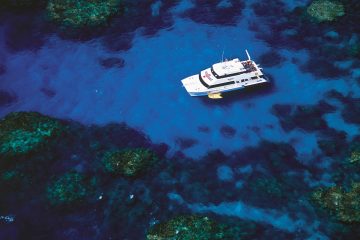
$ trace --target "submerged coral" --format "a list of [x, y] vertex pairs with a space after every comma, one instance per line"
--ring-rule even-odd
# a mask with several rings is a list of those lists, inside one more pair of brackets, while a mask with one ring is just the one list
[[360, 151], [356, 150], [358, 151], [354, 151], [351, 153], [350, 160], [351, 163], [358, 163], [360, 160]]
[[194, 239], [199, 240], [203, 240], [214, 239], [212, 240], [221, 239], [244, 239], [254, 234], [255, 230], [255, 225], [251, 223], [243, 222], [234, 227], [232, 227], [226, 224], [219, 223], [205, 216], [191, 215], [176, 217], [166, 222], [158, 224], [152, 227], [149, 231], [146, 238], [148, 240], [176, 240], [174, 239], [183, 240], [189, 240]]
[[199, 23], [213, 24], [222, 25], [233, 25], [235, 22], [237, 17], [241, 16], [243, 10], [245, 5], [244, 1], [237, 0], [219, 1], [211, 1], [193, 0], [193, 7], [184, 12], [184, 16], [188, 17], [192, 20]]
[[90, 179], [92, 180], [87, 179], [85, 175], [75, 172], [68, 172], [49, 185], [47, 189], [47, 197], [51, 205], [56, 206], [67, 206], [71, 205], [85, 201], [86, 197], [90, 194], [95, 184], [95, 179]]
[[33, 112], [15, 112], [6, 116], [0, 120], [0, 156], [5, 158], [28, 154], [39, 151], [44, 147], [48, 145], [51, 140], [53, 140], [65, 131], [65, 127], [58, 120]]
[[347, 48], [347, 50], [350, 56], [355, 57], [360, 57], [360, 42], [356, 42], [352, 44], [350, 44]]
[[346, 154], [347, 159], [350, 164], [353, 168], [353, 169], [357, 169], [358, 165], [359, 167], [360, 159], [360, 136], [355, 136], [350, 143], [348, 143]]
[[[285, 131], [289, 131], [297, 127], [302, 129], [306, 131], [311, 131], [322, 130], [328, 128], [326, 121], [322, 117], [324, 114], [333, 112], [336, 108], [324, 101], [320, 101], [317, 105], [299, 105], [295, 107], [288, 105], [275, 104], [272, 108], [272, 113], [279, 118], [281, 126]], [[306, 119], [306, 121], [303, 120]]]
[[327, 21], [332, 21], [339, 17], [344, 16], [345, 14], [344, 6], [339, 2], [335, 1], [323, 0], [317, 0], [313, 2], [312, 2], [310, 6], [307, 9], [307, 13], [311, 16], [313, 17], [320, 22]]
[[135, 177], [142, 173], [155, 163], [157, 159], [156, 155], [151, 151], [147, 149], [139, 148], [135, 148], [137, 149], [133, 149], [119, 150], [106, 152], [102, 160], [104, 167], [105, 171], [115, 174], [119, 174], [128, 177]]
[[285, 61], [285, 58], [281, 55], [280, 55], [278, 51], [272, 50], [270, 51], [265, 53], [260, 56], [258, 61], [262, 66], [267, 67], [272, 67], [280, 65]]
[[338, 131], [332, 128], [330, 128], [320, 132], [320, 136], [318, 140], [317, 141], [317, 145], [326, 156], [332, 156], [341, 155], [344, 149], [346, 149], [348, 144], [346, 140], [347, 135], [346, 132], [342, 131]]
[[354, 97], [350, 94], [349, 93], [346, 97], [341, 93], [335, 90], [331, 90], [325, 95], [331, 99], [335, 99], [342, 103], [344, 106], [341, 111], [341, 115], [343, 118], [345, 122], [349, 123], [360, 124], [360, 98], [356, 97]]
[[[104, 207], [104, 224], [109, 228], [117, 228], [121, 225], [123, 229], [130, 229], [136, 233], [131, 236], [127, 235], [123, 236], [124, 232], [119, 236], [114, 236], [114, 239], [143, 239], [145, 234], [144, 227], [151, 221], [153, 221], [153, 217], [158, 215], [159, 211], [159, 199], [154, 200], [154, 194], [150, 188], [140, 181], [136, 184], [132, 185], [125, 179], [121, 179], [107, 189], [104, 195], [105, 202]], [[166, 216], [167, 212], [161, 212], [161, 216]]]
[[334, 215], [337, 220], [344, 222], [351, 223], [356, 222], [360, 222], [360, 183], [352, 183], [350, 191], [345, 191], [343, 187], [339, 186], [336, 186], [325, 189], [320, 189], [314, 192], [312, 195], [313, 200], [322, 207], [330, 211]]
[[250, 187], [256, 194], [260, 196], [264, 199], [265, 197], [269, 197], [272, 199], [276, 199], [285, 198], [286, 196], [286, 191], [284, 185], [283, 185], [278, 181], [274, 178], [268, 177], [260, 177], [253, 180], [249, 183]]
[[110, 17], [116, 14], [120, 9], [121, 0], [109, 0], [105, 1], [93, 0], [64, 0], [66, 1], [58, 0], [50, 0], [47, 7], [48, 14], [51, 20], [57, 22], [61, 25], [65, 27], [75, 28], [92, 27], [102, 25], [108, 21]]

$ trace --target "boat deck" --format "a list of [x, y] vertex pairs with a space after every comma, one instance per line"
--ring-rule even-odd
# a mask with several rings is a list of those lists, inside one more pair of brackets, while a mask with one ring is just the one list
[[250, 60], [242, 62], [241, 62], [243, 66], [246, 70], [246, 72], [250, 72], [257, 71], [257, 69], [253, 62]]

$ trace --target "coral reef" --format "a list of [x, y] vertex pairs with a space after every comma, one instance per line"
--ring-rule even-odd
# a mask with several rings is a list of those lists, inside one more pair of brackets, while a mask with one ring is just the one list
[[311, 4], [307, 9], [307, 13], [318, 21], [320, 22], [327, 21], [333, 21], [339, 17], [344, 16], [345, 14], [344, 6], [339, 2], [335, 1], [323, 0], [316, 0], [311, 3]]
[[360, 103], [359, 98], [352, 98], [350, 97], [346, 99], [349, 100], [345, 103], [345, 107], [343, 108], [341, 113], [343, 118], [345, 122], [357, 124], [360, 124]]
[[274, 178], [270, 177], [260, 177], [250, 181], [249, 186], [256, 195], [260, 195], [260, 198], [265, 199], [265, 198], [274, 199], [286, 198], [286, 187]]
[[326, 121], [321, 117], [326, 113], [334, 112], [335, 108], [333, 106], [321, 100], [318, 104], [314, 105], [301, 105], [294, 107], [290, 105], [285, 105], [275, 104], [272, 109], [273, 114], [279, 118], [281, 126], [285, 131], [289, 131], [297, 127], [307, 131], [311, 131], [322, 130], [328, 128]]
[[145, 171], [150, 167], [156, 163], [158, 159], [156, 155], [151, 151], [147, 149], [139, 148], [131, 149], [110, 151], [106, 152], [103, 157], [102, 161], [105, 171], [110, 173], [123, 175], [127, 177], [136, 177]]
[[351, 155], [349, 161], [352, 163], [358, 163], [360, 160], [360, 151], [358, 150], [354, 151], [351, 153]]
[[339, 151], [333, 159], [336, 160], [332, 164], [332, 169], [331, 174], [332, 180], [336, 185], [342, 186], [346, 189], [349, 189], [351, 185], [355, 182], [360, 182], [360, 173], [359, 175], [360, 167], [360, 136], [355, 136], [350, 142], [346, 142], [342, 149], [339, 149]]
[[262, 66], [267, 67], [272, 67], [281, 65], [286, 59], [277, 51], [273, 50], [270, 51], [263, 54], [259, 57], [258, 61]]
[[244, 1], [233, 0], [225, 1], [216, 0], [214, 1], [207, 1], [195, 0], [193, 8], [187, 10], [184, 15], [192, 20], [196, 22], [208, 24], [225, 25], [234, 25], [236, 21], [237, 17], [241, 16], [242, 11], [245, 7]]
[[[154, 224], [159, 220], [171, 219], [167, 222], [157, 224], [148, 231], [147, 239], [252, 239], [259, 234], [270, 240], [273, 234], [283, 234], [270, 226], [261, 226], [228, 217], [212, 219], [201, 216], [190, 215], [171, 218], [187, 211], [185, 202], [192, 203], [217, 204], [224, 202], [241, 201], [256, 207], [277, 208], [280, 204], [289, 207], [288, 203], [295, 204], [308, 189], [303, 183], [301, 171], [305, 168], [297, 159], [296, 152], [291, 145], [283, 143], [262, 142], [256, 147], [250, 147], [226, 156], [219, 150], [211, 152], [198, 162], [193, 161], [180, 154], [171, 159], [165, 159], [156, 165], [156, 175], [133, 179], [151, 168], [153, 169], [158, 158], [162, 159], [167, 149], [166, 145], [155, 145], [143, 134], [123, 124], [110, 124], [104, 127], [94, 126], [87, 127], [72, 121], [60, 121], [38, 114], [34, 115], [42, 117], [34, 119], [32, 113], [21, 113], [25, 114], [21, 119], [13, 117], [14, 122], [5, 124], [2, 119], [0, 126], [7, 130], [16, 129], [30, 130], [40, 128], [39, 133], [44, 131], [44, 122], [51, 126], [59, 124], [59, 128], [46, 128], [49, 135], [45, 146], [57, 139], [55, 148], [50, 151], [46, 148], [36, 148], [36, 154], [27, 154], [19, 160], [26, 159], [5, 168], [0, 168], [0, 193], [3, 197], [0, 201], [0, 205], [10, 209], [20, 223], [29, 224], [35, 216], [39, 222], [21, 230], [21, 234], [62, 238], [68, 237], [69, 232], [76, 238], [94, 238], [135, 239], [144, 239], [149, 223]], [[60, 135], [65, 126], [68, 134]], [[129, 178], [118, 177], [114, 178], [112, 174], [124, 176]], [[30, 195], [32, 202], [27, 201]], [[224, 181], [218, 181], [219, 176]]]
[[344, 131], [338, 131], [332, 128], [330, 128], [320, 132], [320, 137], [317, 141], [318, 146], [326, 156], [333, 156], [340, 155], [344, 152], [342, 151], [347, 148], [347, 143], [346, 139], [347, 135]]
[[15, 112], [9, 114], [0, 120], [0, 192], [3, 194], [14, 193], [18, 199], [25, 199], [23, 192], [29, 190], [36, 191], [44, 185], [48, 179], [50, 168], [56, 158], [58, 141], [64, 136], [67, 131], [67, 126], [59, 120], [34, 112]]
[[342, 103], [344, 105], [342, 109], [341, 110], [341, 114], [345, 122], [357, 124], [360, 124], [360, 98], [354, 97], [350, 94], [349, 93], [346, 97], [341, 93], [335, 90], [332, 90], [326, 93], [327, 97], [331, 99], [335, 99]]
[[[154, 201], [152, 193], [158, 193], [149, 182], [144, 182], [143, 178], [134, 181], [123, 178], [114, 178], [109, 174], [104, 174], [100, 170], [102, 153], [109, 149], [144, 149], [144, 157], [147, 148], [152, 149], [157, 156], [163, 157], [167, 149], [165, 144], [154, 145], [143, 133], [122, 124], [110, 124], [102, 127], [96, 126], [86, 126], [70, 120], [58, 120], [36, 113], [12, 113], [0, 121], [0, 134], [2, 138], [10, 132], [19, 130], [33, 132], [34, 136], [42, 142], [39, 146], [30, 144], [26, 148], [34, 149], [16, 154], [12, 152], [0, 155], [0, 208], [6, 212], [16, 215], [16, 225], [6, 225], [5, 229], [11, 228], [20, 234], [50, 238], [67, 238], [70, 230], [72, 236], [76, 238], [99, 238], [96, 234], [112, 236], [117, 239], [140, 239], [144, 237], [147, 224], [153, 216], [148, 213], [161, 212], [161, 216], [168, 217], [162, 205], [167, 206], [166, 194], [159, 193]], [[126, 228], [119, 231], [117, 227], [119, 223]], [[94, 233], [94, 226], [99, 227], [99, 232]], [[33, 222], [35, 216], [39, 221]], [[28, 135], [19, 135], [25, 138]], [[1, 140], [0, 145], [5, 144]]]
[[47, 191], [47, 197], [51, 205], [56, 206], [68, 206], [77, 204], [85, 201], [86, 197], [90, 195], [96, 183], [95, 178], [87, 179], [85, 175], [80, 173], [75, 172], [70, 172], [66, 173], [60, 177], [48, 186]]
[[[138, 149], [156, 149], [144, 135], [124, 125], [115, 124], [104, 127], [80, 127], [64, 138], [58, 138], [63, 130], [59, 120], [49, 125], [41, 123], [29, 129], [29, 119], [24, 125], [12, 127], [8, 125], [0, 129], [0, 206], [16, 216], [16, 222], [5, 226], [18, 230], [20, 236], [30, 236], [34, 238], [79, 239], [103, 238], [122, 239], [142, 239], [149, 223], [169, 218], [180, 212], [189, 211], [180, 202], [213, 205], [235, 201], [240, 201], [256, 207], [283, 211], [298, 220], [299, 226], [287, 239], [305, 239], [302, 224], [311, 229], [313, 219], [320, 234], [334, 225], [327, 225], [328, 218], [312, 218], [314, 213], [301, 203], [309, 188], [333, 180], [331, 176], [336, 168], [341, 172], [337, 187], [320, 189], [313, 195], [315, 202], [334, 215], [339, 221], [358, 226], [360, 217], [358, 204], [360, 159], [360, 148], [349, 142], [345, 132], [329, 129], [323, 115], [334, 110], [329, 104], [303, 106], [277, 105], [273, 110], [285, 130], [299, 128], [308, 131], [315, 131], [321, 153], [316, 149], [307, 155], [300, 150], [298, 156], [291, 144], [297, 140], [298, 133], [293, 132], [289, 143], [260, 142], [259, 146], [248, 148], [226, 155], [220, 153], [207, 156], [195, 163], [179, 152], [174, 158], [162, 162], [155, 176], [137, 179], [115, 178], [110, 173], [126, 176], [138, 176], [152, 166], [154, 159]], [[360, 54], [357, 36], [359, 32], [359, 5], [355, 0], [315, 1], [307, 8], [295, 9], [292, 13], [285, 0], [255, 1], [252, 8], [257, 16], [248, 23], [257, 30], [256, 36], [263, 39], [276, 50], [280, 45], [288, 57], [288, 50], [306, 49], [309, 54], [309, 61], [297, 55], [293, 63], [297, 65], [305, 61], [305, 70], [319, 77], [338, 77], [337, 81], [341, 81], [348, 70], [358, 69], [359, 61], [352, 61]], [[171, 30], [173, 15], [179, 17], [172, 8], [178, 1], [164, 0], [158, 1], [122, 0], [134, 6], [120, 17], [110, 19], [122, 9], [105, 4], [109, 2], [118, 4], [118, 1], [59, 1], [49, 0], [53, 3], [71, 8], [52, 8], [51, 19], [63, 27], [85, 28], [104, 25], [111, 19], [111, 25], [105, 31], [104, 41], [108, 42], [109, 48], [117, 50], [129, 48], [134, 33], [152, 34], [165, 26]], [[243, 235], [231, 235], [236, 230], [209, 218], [189, 215], [175, 218], [165, 223], [158, 224], [149, 231], [148, 239], [241, 239]], [[242, 10], [245, 6], [244, 1], [226, 0], [205, 1], [194, 0], [182, 16], [201, 23], [227, 25], [236, 24]], [[35, 49], [32, 45], [39, 46], [38, 25], [41, 17], [31, 20], [27, 15], [19, 14], [22, 20], [15, 20], [15, 24], [4, 28], [5, 38], [3, 43], [16, 49]], [[82, 172], [90, 172], [101, 176], [101, 193], [91, 208], [56, 214], [52, 211], [54, 206], [70, 206], [85, 202], [92, 193], [92, 187], [95, 183], [85, 175], [77, 172], [69, 172], [51, 183], [45, 195], [44, 190], [49, 178], [74, 168]], [[358, 95], [337, 98], [343, 103], [339, 108], [345, 121], [359, 125], [360, 108]], [[211, 131], [216, 134], [220, 131], [224, 137], [239, 137], [235, 129], [223, 127], [210, 130], [211, 125], [198, 127], [204, 136]], [[265, 66], [279, 66], [285, 58], [272, 52], [260, 56], [260, 63]], [[99, 64], [105, 68], [120, 68], [124, 66], [122, 58], [109, 58], [99, 59]], [[0, 106], [8, 106], [16, 101], [16, 96], [0, 90]], [[175, 140], [181, 151], [193, 146], [197, 143], [189, 138], [180, 138]], [[54, 151], [52, 161], [36, 161], [40, 159], [49, 160], [45, 154], [55, 138], [61, 150]], [[33, 7], [32, 3], [46, 1], [22, 0], [4, 0], [22, 8]], [[325, 237], [343, 239], [357, 239], [360, 234], [350, 231], [349, 238], [343, 237], [343, 233], [334, 231]], [[255, 238], [272, 239], [283, 239], [266, 225], [268, 238], [258, 232]], [[49, 84], [40, 90], [49, 98], [56, 95]], [[327, 9], [325, 4], [330, 2], [345, 5], [336, 9]], [[225, 105], [244, 98], [244, 94], [238, 97], [226, 99]], [[24, 204], [14, 192], [18, 192], [30, 199]], [[212, 40], [218, 31], [207, 31], [208, 38]], [[99, 157], [109, 149], [118, 149], [107, 153], [99, 164]], [[334, 83], [343, 92], [356, 89], [341, 88], [341, 83]], [[18, 188], [26, 182], [32, 182], [30, 188]], [[26, 226], [29, 220], [37, 219], [38, 224]], [[304, 138], [306, 146], [313, 144], [313, 139]], [[240, 233], [251, 233], [254, 229], [249, 226], [249, 232], [244, 227]], [[17, 163], [2, 168], [3, 161]], [[108, 174], [97, 172], [100, 164]], [[258, 133], [267, 134], [260, 123]], [[52, 206], [43, 203], [46, 195]], [[159, 151], [166, 152], [166, 146], [159, 146]], [[6, 71], [0, 64], [0, 75]], [[352, 60], [348, 67], [341, 63]], [[170, 192], [176, 200], [168, 200]], [[35, 174], [43, 179], [34, 181]], [[251, 102], [245, 108], [257, 106]], [[107, 228], [109, 222], [113, 222], [112, 229]], [[79, 219], [87, 221], [87, 228]], [[5, 225], [1, 223], [0, 236]], [[8, 74], [12, 72], [10, 60]], [[4, 194], [4, 189], [12, 192]], [[266, 22], [260, 19], [266, 16]], [[134, 31], [141, 26], [141, 31]], [[96, 231], [98, 236], [92, 235]]]
[[168, 221], [163, 223], [157, 224], [150, 229], [147, 235], [146, 240], [158, 240], [171, 239], [192, 240], [190, 239], [205, 240], [211, 239], [213, 240], [220, 239], [224, 240], [237, 239], [241, 240], [247, 238], [254, 235], [255, 231], [255, 225], [251, 223], [246, 222], [238, 223], [237, 227], [232, 227], [226, 224], [219, 223], [205, 216], [191, 215], [184, 215], [173, 218]]
[[153, 217], [159, 214], [163, 216], [168, 214], [164, 212], [159, 213], [159, 204], [161, 204], [158, 198], [155, 202], [152, 195], [156, 193], [142, 182], [138, 182], [134, 185], [130, 184], [126, 179], [121, 179], [109, 187], [104, 195], [104, 199], [106, 199], [106, 204], [104, 210], [104, 223], [105, 227], [110, 229], [112, 228], [117, 229], [120, 224], [123, 229], [132, 229], [131, 231], [137, 232], [138, 237], [126, 235], [116, 236], [112, 236], [116, 239], [123, 239], [126, 237], [130, 239], [143, 239], [145, 232], [144, 230]]
[[178, 137], [180, 138], [175, 139], [176, 144], [178, 145], [181, 150], [187, 149], [192, 147], [198, 143], [198, 141], [194, 139], [190, 138], [182, 138]]
[[[295, 64], [301, 64], [301, 71], [313, 74], [316, 78], [326, 80], [341, 78], [345, 76], [350, 76], [352, 70], [359, 65], [355, 58], [359, 56], [357, 44], [357, 37], [360, 32], [360, 27], [356, 23], [360, 21], [359, 12], [360, 6], [356, 0], [326, 1], [310, 1], [309, 6], [302, 6], [302, 4], [290, 10], [284, 1], [275, 0], [270, 2], [263, 2], [257, 1], [251, 5], [256, 15], [263, 19], [264, 23], [262, 26], [255, 24], [251, 25], [251, 30], [256, 31], [256, 37], [267, 43], [274, 48], [285, 48], [291, 50], [308, 49], [310, 54], [308, 60], [303, 63], [298, 62]], [[353, 60], [355, 65], [343, 66], [339, 66], [336, 61]], [[323, 22], [312, 16], [312, 14], [319, 17]], [[331, 22], [324, 19], [333, 19]]]
[[319, 205], [323, 208], [328, 210], [334, 215], [336, 219], [342, 222], [352, 223], [356, 222], [360, 222], [360, 183], [352, 183], [351, 187], [347, 192], [342, 186], [336, 186], [324, 189], [319, 189], [315, 191], [312, 195], [312, 199]]
[[348, 161], [352, 164], [359, 164], [360, 162], [360, 142], [357, 141], [360, 140], [355, 138], [350, 144], [349, 144], [347, 153], [348, 157]]
[[76, 29], [80, 29], [86, 27], [93, 27], [102, 25], [106, 24], [110, 17], [118, 13], [120, 9], [121, 0], [109, 0], [105, 1], [95, 0], [87, 1], [89, 0], [50, 0], [47, 7], [48, 14], [50, 19], [58, 23], [64, 27], [68, 27]]
[[349, 55], [356, 58], [357, 56], [357, 58], [360, 57], [360, 42], [356, 42], [348, 46], [348, 51]]
[[15, 112], [9, 114], [0, 120], [0, 158], [7, 158], [19, 156], [23, 156], [39, 151], [49, 145], [51, 141], [55, 140], [58, 137], [65, 131], [64, 125], [60, 123], [60, 121], [54, 119], [35, 112]]

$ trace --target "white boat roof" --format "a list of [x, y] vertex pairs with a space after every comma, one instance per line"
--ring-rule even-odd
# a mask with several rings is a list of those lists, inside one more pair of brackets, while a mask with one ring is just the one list
[[225, 61], [220, 63], [213, 64], [213, 70], [218, 74], [216, 75], [222, 76], [237, 73], [241, 72], [245, 72], [246, 70], [244, 66], [241, 61], [237, 58], [236, 58], [229, 61]]

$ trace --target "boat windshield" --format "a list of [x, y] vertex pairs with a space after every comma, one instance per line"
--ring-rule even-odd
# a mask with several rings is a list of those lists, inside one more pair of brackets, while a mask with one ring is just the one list
[[211, 73], [217, 78], [221, 77], [215, 72], [213, 67], [211, 67]]
[[209, 86], [203, 79], [201, 75], [201, 74], [200, 72], [198, 76], [201, 83], [201, 84], [207, 88], [209, 88]]

